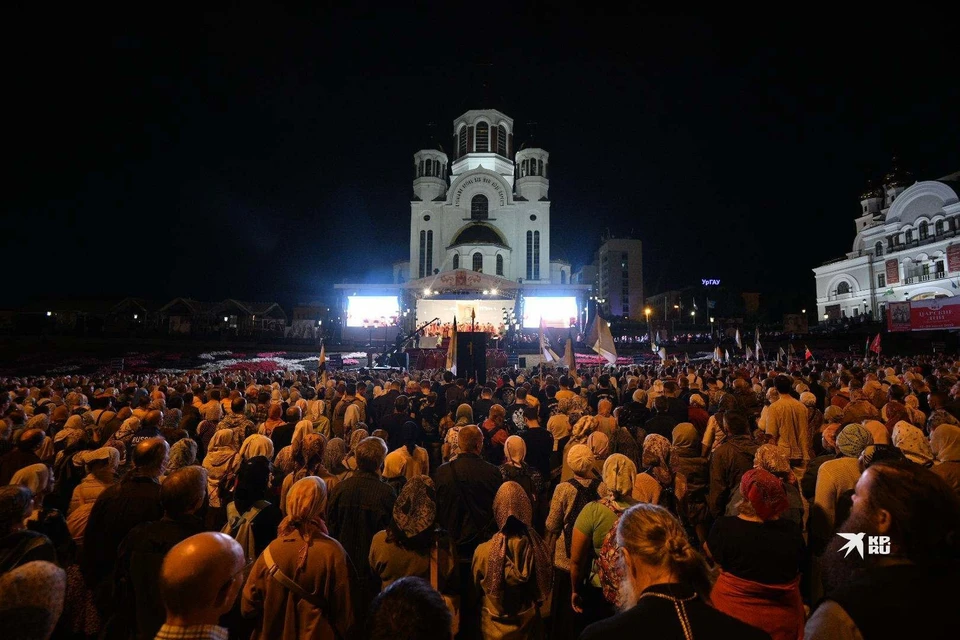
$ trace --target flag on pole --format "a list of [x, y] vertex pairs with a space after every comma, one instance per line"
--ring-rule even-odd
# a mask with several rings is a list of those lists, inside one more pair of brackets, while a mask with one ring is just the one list
[[570, 370], [574, 370], [576, 367], [575, 354], [573, 348], [573, 343], [572, 336], [568, 335], [565, 345], [563, 360], [564, 365]]
[[722, 354], [721, 350], [719, 346], [716, 346], [714, 352], [714, 360], [718, 362], [721, 362], [723, 358], [722, 359]]
[[615, 364], [617, 359], [617, 355], [609, 325], [603, 318], [598, 315], [595, 319], [590, 331], [588, 333], [588, 343], [591, 347], [591, 349], [607, 360], [610, 365]]
[[546, 362], [559, 362], [560, 358], [552, 349], [545, 330], [545, 322], [541, 316], [540, 323], [540, 333], [539, 337], [540, 343], [540, 351], [543, 358]]
[[813, 358], [813, 355], [808, 346], [805, 345], [805, 352], [804, 356], [805, 360], [809, 360]]
[[450, 334], [448, 347], [445, 364], [445, 368], [456, 376], [457, 345], [457, 325], [456, 316], [454, 318]]
[[762, 348], [761, 350], [760, 338], [759, 325], [755, 329], [755, 349], [756, 357], [759, 361], [761, 356]]
[[684, 357], [684, 361], [687, 365], [690, 362], [689, 353], [685, 352]]
[[879, 356], [881, 352], [881, 338], [880, 333], [878, 333], [870, 346], [870, 350], [877, 354]]
[[659, 350], [658, 354], [660, 358], [661, 362], [666, 362], [668, 356], [665, 347], [661, 347]]
[[730, 357], [729, 350], [725, 350], [725, 357], [724, 361], [727, 363], [731, 362], [730, 361]]
[[796, 355], [796, 351], [792, 343], [788, 343], [788, 352], [790, 356], [794, 356]]
[[754, 357], [754, 355], [750, 347], [748, 346], [747, 345], [745, 352], [745, 358], [748, 360]]
[[742, 343], [740, 333], [738, 328], [736, 331], [735, 338], [735, 342], [738, 349], [742, 349]]
[[318, 370], [320, 373], [320, 381], [323, 386], [325, 386], [327, 377], [325, 363], [326, 363], [325, 344], [322, 343], [319, 358]]
[[865, 361], [868, 357], [870, 350], [870, 341], [871, 343], [869, 336], [867, 336], [865, 346], [864, 357]]

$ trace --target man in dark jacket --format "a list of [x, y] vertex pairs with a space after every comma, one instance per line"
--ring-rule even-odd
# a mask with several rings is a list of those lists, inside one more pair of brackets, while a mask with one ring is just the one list
[[610, 386], [610, 375], [604, 374], [598, 377], [598, 386], [596, 391], [590, 395], [589, 404], [596, 414], [600, 400], [609, 399], [615, 409], [619, 404], [619, 399], [615, 390]]
[[134, 467], [120, 482], [109, 487], [100, 494], [90, 513], [85, 535], [81, 568], [87, 583], [93, 590], [102, 614], [110, 614], [115, 604], [110, 597], [102, 598], [112, 585], [111, 579], [119, 546], [128, 533], [137, 525], [160, 519], [163, 514], [160, 498], [161, 487], [159, 481], [167, 462], [169, 447], [163, 438], [155, 438], [140, 442], [133, 450], [132, 456]]
[[124, 627], [135, 631], [137, 640], [149, 640], [155, 637], [166, 617], [159, 591], [159, 573], [165, 554], [179, 542], [204, 530], [204, 519], [196, 514], [204, 507], [206, 499], [207, 473], [201, 466], [189, 466], [178, 470], [166, 477], [160, 490], [160, 499], [164, 512], [163, 519], [136, 526], [127, 536], [119, 548], [115, 576], [118, 604], [118, 614], [123, 617]]
[[672, 441], [672, 431], [679, 421], [670, 414], [670, 399], [663, 396], [658, 396], [654, 401], [654, 407], [655, 411], [654, 416], [645, 423], [644, 427], [648, 435], [655, 433], [663, 436]]
[[386, 444], [379, 438], [369, 437], [361, 441], [356, 450], [357, 472], [349, 475], [334, 488], [329, 497], [327, 521], [330, 535], [341, 543], [354, 565], [360, 578], [360, 597], [364, 609], [381, 589], [380, 579], [373, 575], [369, 565], [369, 553], [372, 540], [376, 533], [387, 528], [391, 521], [396, 494], [391, 486], [382, 481], [380, 475], [387, 452]]
[[396, 399], [401, 395], [399, 389], [399, 382], [393, 381], [386, 384], [385, 392], [370, 403], [370, 426], [377, 428], [386, 428], [383, 424], [383, 420], [388, 416], [394, 412]]
[[487, 387], [483, 387], [480, 392], [480, 397], [475, 400], [472, 405], [475, 423], [478, 425], [482, 425], [489, 415], [490, 409], [494, 403], [492, 399], [493, 394], [491, 389]]
[[379, 428], [387, 432], [388, 436], [387, 444], [389, 451], [393, 451], [399, 448], [405, 444], [404, 439], [403, 427], [405, 423], [411, 420], [411, 415], [408, 396], [403, 395], [399, 395], [395, 397], [390, 413], [382, 415], [379, 424]]
[[723, 515], [730, 497], [739, 485], [743, 474], [754, 466], [754, 455], [759, 447], [750, 434], [750, 422], [747, 415], [739, 411], [729, 411], [724, 413], [722, 428], [726, 437], [724, 441], [712, 454], [710, 465], [710, 488], [708, 498], [708, 506], [715, 518]]
[[460, 560], [469, 564], [472, 560], [474, 549], [493, 534], [493, 500], [502, 482], [502, 478], [499, 469], [481, 459], [483, 436], [479, 428], [471, 425], [460, 429], [458, 436], [461, 453], [456, 460], [441, 465], [434, 474], [437, 494], [437, 523], [445, 529], [458, 547]]
[[270, 435], [270, 437], [274, 445], [274, 451], [279, 452], [285, 447], [291, 444], [296, 425], [302, 418], [301, 408], [297, 406], [290, 406], [285, 413], [285, 418], [286, 422], [274, 428]]

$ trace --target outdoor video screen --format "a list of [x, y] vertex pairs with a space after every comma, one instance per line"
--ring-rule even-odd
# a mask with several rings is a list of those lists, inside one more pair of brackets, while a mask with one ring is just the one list
[[567, 328], [577, 321], [578, 307], [575, 297], [524, 297], [524, 309], [523, 328], [539, 328], [541, 316], [546, 327], [559, 328]]
[[347, 319], [346, 326], [351, 327], [390, 326], [396, 325], [400, 310], [397, 296], [348, 296]]

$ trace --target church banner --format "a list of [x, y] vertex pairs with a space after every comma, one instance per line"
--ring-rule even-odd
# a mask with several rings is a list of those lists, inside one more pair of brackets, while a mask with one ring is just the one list
[[953, 329], [960, 328], [960, 301], [953, 298], [942, 298], [936, 299], [892, 303], [888, 305], [888, 331], [915, 331]]
[[886, 282], [888, 285], [900, 283], [899, 270], [899, 263], [897, 259], [891, 259], [886, 261], [885, 265], [886, 277]]
[[947, 251], [948, 270], [951, 272], [960, 271], [960, 244], [955, 243], [948, 246]]

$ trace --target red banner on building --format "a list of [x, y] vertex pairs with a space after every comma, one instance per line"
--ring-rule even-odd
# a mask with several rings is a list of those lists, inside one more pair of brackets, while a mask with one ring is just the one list
[[960, 270], [960, 244], [950, 244], [947, 249], [947, 254], [948, 270], [952, 272]]
[[899, 275], [899, 264], [897, 259], [890, 259], [885, 262], [886, 282], [889, 285], [899, 283], [900, 280]]
[[894, 302], [887, 305], [887, 318], [889, 331], [911, 331], [911, 313], [910, 302]]
[[911, 301], [911, 331], [942, 329], [951, 329], [960, 327], [960, 302], [955, 297], [930, 300]]

